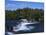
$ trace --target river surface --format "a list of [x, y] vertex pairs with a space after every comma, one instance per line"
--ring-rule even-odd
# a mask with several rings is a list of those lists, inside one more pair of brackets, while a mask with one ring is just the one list
[[10, 35], [17, 34], [20, 33], [18, 34], [25, 33], [31, 33], [40, 32], [44, 32], [44, 23], [42, 22], [35, 21], [31, 22], [33, 21], [27, 21], [26, 19], [23, 19], [19, 20], [7, 20], [5, 24], [6, 24], [5, 29], [6, 30], [5, 35]]

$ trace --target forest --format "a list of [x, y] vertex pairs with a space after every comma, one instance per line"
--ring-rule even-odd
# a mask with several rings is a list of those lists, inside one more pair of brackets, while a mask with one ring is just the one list
[[44, 10], [42, 9], [36, 9], [28, 8], [24, 8], [22, 9], [18, 9], [11, 11], [13, 10], [5, 10], [5, 14], [6, 20], [14, 20], [25, 19], [29, 20], [34, 19], [38, 21], [39, 17], [41, 20], [44, 20]]

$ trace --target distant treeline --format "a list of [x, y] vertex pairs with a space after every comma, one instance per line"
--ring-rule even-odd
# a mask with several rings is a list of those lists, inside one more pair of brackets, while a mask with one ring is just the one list
[[5, 16], [7, 20], [13, 20], [20, 19], [24, 19], [24, 18], [29, 20], [33, 19], [38, 20], [39, 18], [43, 19], [44, 17], [44, 10], [42, 9], [36, 9], [26, 8], [22, 8], [24, 9], [19, 9], [15, 10], [11, 11], [13, 10], [5, 10]]

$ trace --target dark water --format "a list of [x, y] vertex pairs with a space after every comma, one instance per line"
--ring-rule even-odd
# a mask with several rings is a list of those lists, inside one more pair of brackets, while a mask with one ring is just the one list
[[[20, 24], [20, 21], [14, 20], [7, 20], [5, 24], [6, 24], [5, 27], [6, 32], [10, 32], [18, 34], [16, 33], [35, 33], [40, 32], [44, 32], [44, 22], [41, 22], [36, 24], [32, 24], [26, 25], [27, 27], [30, 26], [34, 26], [35, 28], [31, 30], [25, 31], [22, 30], [22, 31], [15, 32], [11, 30], [13, 30], [12, 27], [17, 25]], [[8, 29], [11, 28], [10, 30]], [[8, 35], [7, 33], [6, 35]]]

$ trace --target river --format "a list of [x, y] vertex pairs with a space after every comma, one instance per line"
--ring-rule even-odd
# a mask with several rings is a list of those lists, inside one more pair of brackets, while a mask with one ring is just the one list
[[31, 33], [40, 32], [44, 32], [44, 22], [32, 21], [34, 22], [30, 21], [26, 20], [28, 19], [22, 19], [20, 20], [7, 20], [5, 24], [6, 24], [5, 29], [6, 30], [5, 34], [8, 35], [16, 34], [27, 33]]

